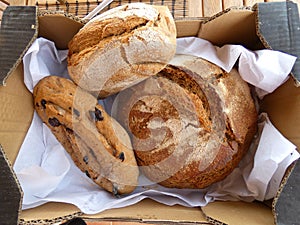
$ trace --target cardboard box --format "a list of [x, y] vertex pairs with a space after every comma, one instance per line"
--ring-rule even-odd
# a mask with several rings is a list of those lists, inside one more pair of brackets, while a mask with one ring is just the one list
[[[126, 208], [108, 210], [102, 213], [94, 215], [84, 215], [74, 206], [61, 203], [49, 203], [33, 209], [21, 211], [22, 192], [11, 166], [14, 162], [32, 119], [33, 112], [32, 97], [25, 87], [23, 80], [22, 56], [36, 37], [41, 36], [54, 41], [59, 49], [66, 49], [68, 42], [77, 31], [83, 26], [83, 22], [73, 16], [56, 13], [38, 13], [36, 7], [8, 7], [4, 13], [0, 35], [0, 78], [3, 84], [0, 88], [0, 154], [0, 166], [1, 170], [0, 179], [0, 218], [1, 224], [48, 224], [59, 223], [77, 216], [89, 221], [113, 220], [168, 224], [233, 224], [270, 225], [275, 223], [282, 224], [297, 224], [300, 220], [297, 210], [300, 202], [299, 176], [300, 172], [299, 163], [293, 164], [287, 172], [277, 196], [272, 202], [255, 202], [251, 203], [239, 202], [215, 202], [201, 208], [188, 208], [181, 206], [166, 206], [148, 199]], [[196, 36], [206, 39], [219, 46], [227, 43], [234, 44], [241, 44], [252, 50], [264, 48], [269, 48], [286, 52], [297, 56], [300, 52], [300, 29], [297, 5], [291, 2], [276, 2], [272, 3], [260, 3], [251, 8], [232, 8], [207, 19], [184, 19], [176, 21], [178, 37], [191, 36]], [[273, 124], [278, 128], [281, 133], [297, 146], [300, 147], [300, 91], [297, 78], [300, 78], [299, 63], [298, 59], [289, 80], [273, 93], [264, 98], [260, 108], [268, 113]]]

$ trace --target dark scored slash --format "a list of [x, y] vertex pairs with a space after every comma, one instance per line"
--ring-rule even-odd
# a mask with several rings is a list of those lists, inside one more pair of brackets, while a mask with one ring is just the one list
[[41, 106], [42, 104], [43, 109], [46, 109], [46, 103], [47, 103], [45, 99], [42, 99], [41, 102]]
[[71, 129], [67, 127], [66, 129], [67, 133], [72, 134], [75, 132]]
[[49, 118], [48, 121], [51, 126], [56, 127], [60, 126], [61, 124], [57, 118], [53, 117], [54, 118]]

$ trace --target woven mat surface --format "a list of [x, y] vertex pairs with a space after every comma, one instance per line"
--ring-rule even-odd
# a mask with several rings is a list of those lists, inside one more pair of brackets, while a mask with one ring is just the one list
[[[223, 10], [233, 6], [251, 6], [258, 2], [263, 2], [284, 1], [282, 0], [114, 0], [109, 6], [104, 9], [104, 11], [116, 6], [124, 4], [131, 2], [142, 2], [150, 4], [161, 5], [167, 5], [175, 18], [190, 17], [208, 17], [213, 15]], [[9, 2], [10, 5], [38, 5], [40, 9], [55, 10], [61, 10], [68, 13], [81, 17], [85, 16], [90, 12], [99, 4], [103, 1], [101, 0], [0, 0], [0, 14], [2, 9], [6, 7], [4, 6]], [[300, 5], [300, 0], [292, 0], [295, 2]], [[0, 16], [1, 19], [1, 13]]]

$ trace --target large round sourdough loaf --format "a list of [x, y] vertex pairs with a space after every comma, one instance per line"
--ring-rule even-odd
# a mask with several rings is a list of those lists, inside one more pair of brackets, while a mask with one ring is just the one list
[[114, 116], [120, 121], [131, 135], [137, 161], [144, 174], [153, 181], [168, 187], [179, 188], [204, 188], [213, 183], [224, 179], [237, 165], [249, 147], [257, 127], [257, 113], [248, 84], [243, 81], [235, 68], [228, 74], [215, 65], [198, 57], [183, 55], [176, 55], [167, 67], [158, 74], [130, 88], [119, 93], [115, 101], [113, 112]]
[[70, 76], [77, 85], [98, 95], [102, 98], [115, 93], [123, 89], [131, 86], [157, 73], [164, 68], [174, 55], [176, 50], [176, 30], [175, 23], [169, 10], [166, 6], [157, 6], [140, 3], [132, 3], [111, 9], [96, 17], [87, 23], [73, 38], [69, 43], [68, 65], [68, 69]]
[[101, 187], [115, 195], [129, 193], [133, 191], [138, 183], [138, 177], [139, 173], [129, 136], [121, 125], [108, 115], [101, 105], [97, 104], [97, 99], [93, 96], [80, 88], [70, 80], [55, 76], [48, 76], [39, 81], [35, 87], [33, 92], [34, 104], [36, 111], [42, 120], [50, 129], [57, 139], [69, 154], [77, 166], [90, 178]]

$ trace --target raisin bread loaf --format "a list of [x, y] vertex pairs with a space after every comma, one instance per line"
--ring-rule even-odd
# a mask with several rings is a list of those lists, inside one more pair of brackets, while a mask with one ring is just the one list
[[56, 76], [49, 76], [42, 79], [34, 88], [33, 96], [35, 109], [42, 120], [51, 130], [57, 139], [69, 154], [77, 166], [90, 178], [101, 187], [115, 195], [129, 193], [133, 191], [137, 185], [139, 173], [132, 147], [130, 139], [124, 128], [120, 126], [118, 122], [109, 116], [100, 104], [98, 104], [97, 99], [77, 86], [70, 80]]

